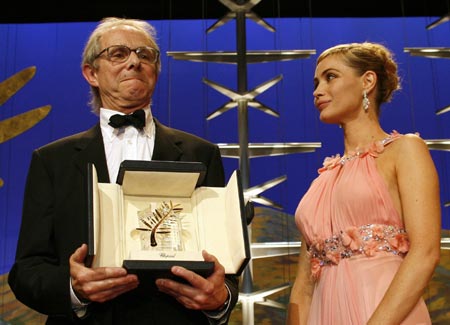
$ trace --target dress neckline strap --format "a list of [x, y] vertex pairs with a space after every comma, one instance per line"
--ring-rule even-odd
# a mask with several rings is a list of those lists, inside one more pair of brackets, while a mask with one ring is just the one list
[[319, 174], [327, 170], [333, 169], [337, 166], [342, 166], [348, 162], [357, 158], [362, 158], [367, 156], [378, 157], [384, 150], [385, 147], [403, 135], [394, 130], [385, 138], [381, 140], [374, 141], [364, 148], [357, 148], [355, 151], [349, 152], [349, 154], [345, 156], [338, 154], [330, 157], [326, 157], [323, 163], [323, 167], [317, 170]]

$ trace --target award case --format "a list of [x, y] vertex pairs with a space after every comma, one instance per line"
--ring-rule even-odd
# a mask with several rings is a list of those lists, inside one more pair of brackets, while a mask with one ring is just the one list
[[98, 183], [96, 170], [94, 164], [88, 164], [88, 256], [85, 264], [92, 267], [112, 266], [111, 267], [123, 266], [131, 273], [153, 277], [173, 277], [169, 269], [175, 265], [182, 266], [206, 277], [213, 272], [214, 263], [204, 261], [201, 251], [205, 250], [216, 257], [225, 268], [225, 274], [240, 275], [250, 260], [250, 251], [242, 188], [239, 170], [233, 172], [225, 187], [212, 187], [200, 186], [206, 173], [206, 167], [198, 162], [124, 160], [121, 165], [116, 183]]

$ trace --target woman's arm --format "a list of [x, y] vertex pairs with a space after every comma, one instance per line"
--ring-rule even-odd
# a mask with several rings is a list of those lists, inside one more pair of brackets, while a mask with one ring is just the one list
[[367, 324], [400, 324], [407, 316], [415, 306], [423, 294], [439, 261], [440, 253], [441, 212], [440, 203], [440, 194], [438, 176], [432, 158], [424, 141], [416, 135], [406, 135], [401, 139], [397, 140], [397, 151], [395, 155], [395, 169], [403, 219], [410, 242], [410, 249], [378, 307]]
[[306, 242], [302, 241], [299, 258], [296, 277], [294, 284], [291, 290], [289, 305], [288, 310], [287, 325], [293, 325], [306, 324], [308, 317], [311, 300], [314, 287], [314, 284], [311, 277], [310, 260], [307, 251], [307, 247]]

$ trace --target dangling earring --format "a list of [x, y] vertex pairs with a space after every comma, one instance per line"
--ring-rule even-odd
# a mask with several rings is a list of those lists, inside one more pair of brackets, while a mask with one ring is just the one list
[[365, 91], [364, 89], [363, 94], [363, 100], [362, 102], [364, 111], [367, 112], [370, 104], [369, 98], [368, 100], [366, 89]]

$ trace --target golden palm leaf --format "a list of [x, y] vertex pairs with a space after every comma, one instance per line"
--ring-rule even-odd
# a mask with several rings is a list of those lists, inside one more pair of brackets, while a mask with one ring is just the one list
[[[5, 142], [21, 134], [35, 125], [48, 115], [51, 108], [50, 104], [30, 110], [26, 112], [4, 120], [0, 122], [0, 143]], [[31, 66], [22, 70], [0, 83], [0, 105], [2, 105], [34, 77], [36, 70], [36, 66]], [[0, 177], [0, 188], [5, 184]]]

